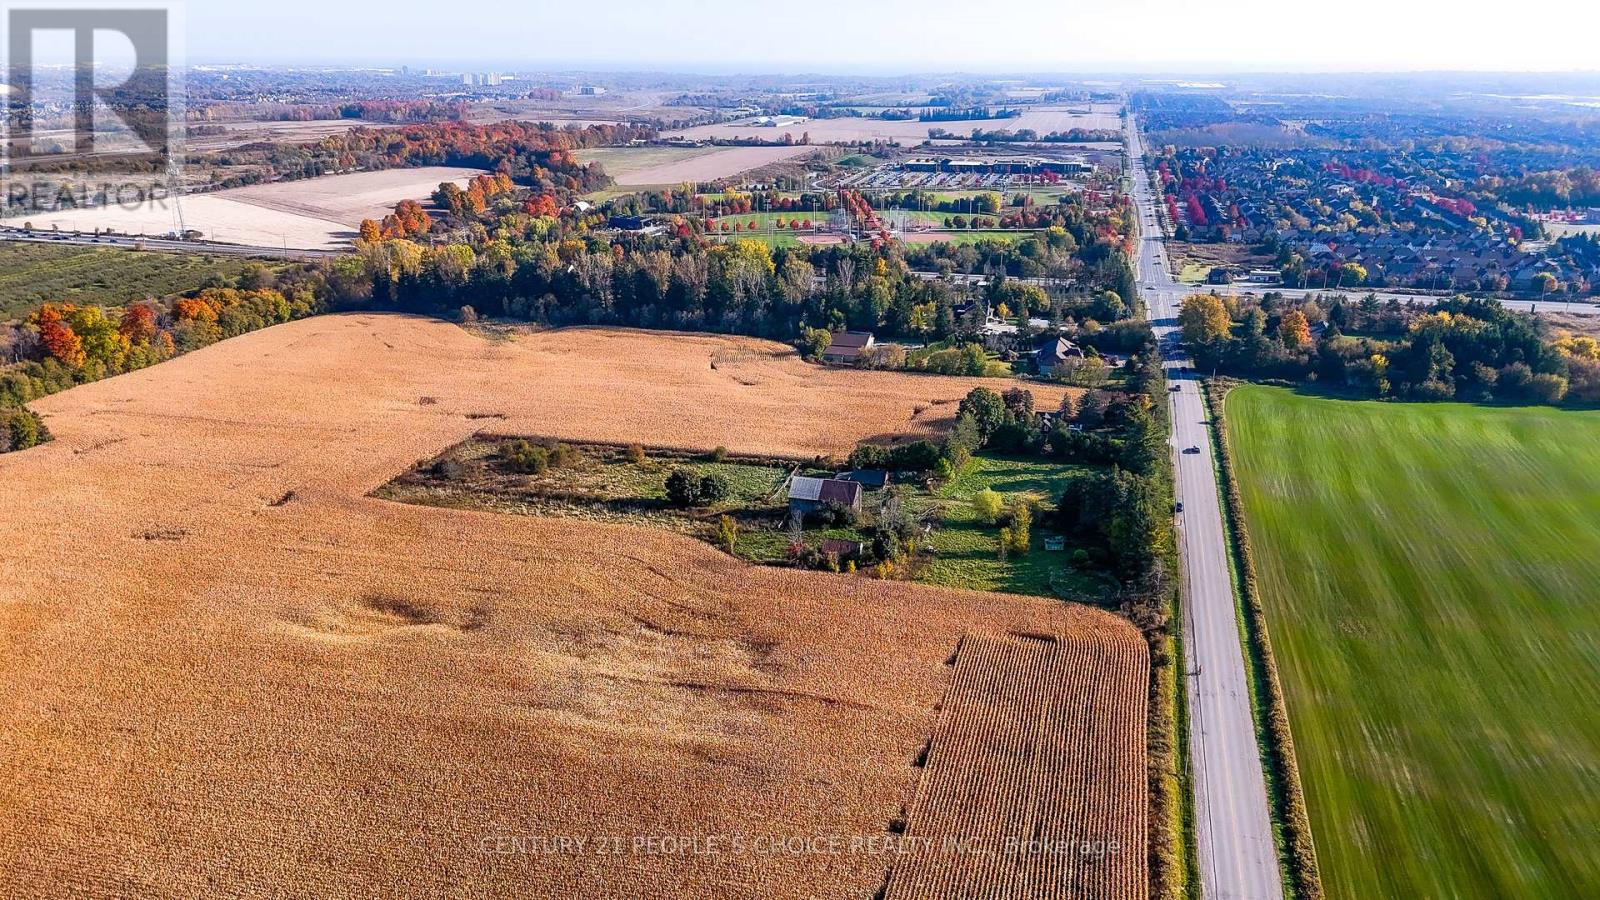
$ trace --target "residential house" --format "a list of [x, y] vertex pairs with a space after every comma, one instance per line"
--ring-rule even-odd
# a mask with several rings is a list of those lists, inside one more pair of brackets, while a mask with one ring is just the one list
[[1083, 351], [1075, 344], [1064, 337], [1048, 339], [1039, 346], [1035, 353], [1035, 360], [1039, 373], [1046, 376], [1051, 375], [1069, 359], [1080, 359], [1084, 357]]

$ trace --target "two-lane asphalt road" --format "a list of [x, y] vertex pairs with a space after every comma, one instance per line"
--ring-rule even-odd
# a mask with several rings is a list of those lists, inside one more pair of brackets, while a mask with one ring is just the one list
[[29, 231], [0, 224], [0, 241], [48, 244], [64, 246], [112, 247], [162, 252], [307, 260], [333, 257], [350, 251], [346, 249], [299, 249], [194, 241], [182, 241], [169, 238], [151, 238], [108, 234], [88, 234], [76, 232]]
[[1178, 529], [1184, 572], [1184, 639], [1200, 876], [1205, 896], [1217, 900], [1278, 900], [1283, 897], [1282, 879], [1269, 816], [1265, 779], [1255, 733], [1213, 455], [1205, 408], [1192, 364], [1179, 349], [1176, 322], [1178, 305], [1187, 291], [1171, 277], [1149, 187], [1138, 130], [1130, 117], [1127, 135], [1131, 179], [1140, 232], [1135, 263], [1138, 286], [1167, 360], [1167, 376], [1178, 389], [1170, 393], [1177, 499], [1183, 506]]

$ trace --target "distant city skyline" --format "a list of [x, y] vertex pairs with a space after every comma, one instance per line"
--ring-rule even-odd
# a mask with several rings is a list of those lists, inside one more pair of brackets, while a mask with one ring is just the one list
[[872, 3], [819, 0], [787, 8], [718, 0], [673, 3], [615, 0], [601, 7], [543, 2], [451, 17], [438, 4], [409, 0], [326, 2], [283, 0], [269, 4], [190, 0], [186, 5], [188, 59], [193, 63], [456, 66], [478, 69], [657, 71], [715, 74], [733, 73], [908, 74], [936, 72], [1087, 73], [1450, 71], [1600, 71], [1593, 35], [1600, 32], [1600, 3], [1568, 0], [1539, 4], [1536, 14], [1507, 14], [1506, 10], [1369, 0], [1289, 5], [1263, 0], [1235, 0], [1207, 6], [1170, 0], [1134, 0], [1118, 5], [1028, 0], [995, 8], [950, 0], [881, 0]]

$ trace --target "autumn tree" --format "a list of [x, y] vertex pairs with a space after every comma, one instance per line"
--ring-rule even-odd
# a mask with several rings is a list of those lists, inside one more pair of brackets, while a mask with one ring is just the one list
[[1196, 294], [1183, 301], [1178, 318], [1184, 340], [1193, 344], [1206, 344], [1226, 339], [1231, 335], [1232, 323], [1228, 310], [1222, 299], [1214, 294]]
[[1281, 341], [1286, 348], [1297, 349], [1310, 344], [1311, 337], [1309, 324], [1303, 312], [1299, 310], [1291, 310], [1283, 316], [1279, 324], [1278, 333]]
[[124, 309], [119, 326], [119, 331], [130, 345], [140, 345], [149, 343], [157, 333], [155, 309], [148, 303], [132, 303]]
[[64, 321], [61, 309], [53, 305], [47, 304], [37, 312], [35, 316], [41, 342], [47, 352], [62, 363], [74, 368], [81, 368], [86, 360], [81, 339], [71, 327]]

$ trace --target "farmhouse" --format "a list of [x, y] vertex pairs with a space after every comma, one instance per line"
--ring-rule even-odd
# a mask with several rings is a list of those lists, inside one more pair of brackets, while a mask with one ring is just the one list
[[847, 332], [834, 332], [830, 344], [823, 354], [824, 362], [854, 364], [874, 346], [874, 335], [870, 332]]
[[802, 515], [822, 509], [832, 504], [856, 511], [861, 509], [863, 489], [859, 483], [837, 479], [796, 476], [791, 480], [789, 492], [789, 510], [791, 515]]
[[1077, 345], [1065, 338], [1059, 337], [1047, 340], [1038, 347], [1035, 354], [1035, 360], [1039, 372], [1044, 375], [1049, 375], [1070, 359], [1083, 358], [1084, 353]]

